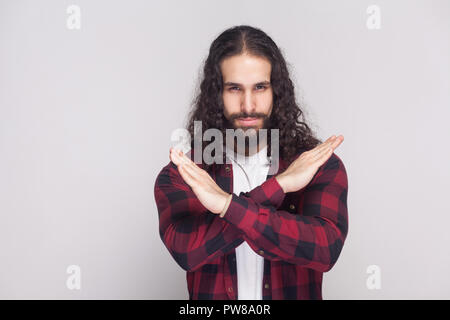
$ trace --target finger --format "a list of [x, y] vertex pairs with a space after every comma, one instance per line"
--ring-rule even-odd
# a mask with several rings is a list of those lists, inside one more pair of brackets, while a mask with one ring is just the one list
[[331, 153], [334, 149], [330, 146], [332, 145], [328, 145], [328, 147], [325, 147], [319, 150], [313, 157], [314, 161], [319, 161], [323, 156], [331, 151]]
[[187, 156], [185, 157], [182, 156], [183, 152], [180, 150], [174, 148], [170, 150], [172, 151], [171, 152], [172, 156], [180, 162], [183, 163], [189, 163], [190, 160]]
[[317, 153], [315, 154], [314, 159], [320, 161], [323, 156], [329, 153], [330, 153], [330, 156], [338, 146], [343, 142], [344, 138], [342, 135], [340, 135], [330, 143], [328, 147], [322, 149]]
[[178, 151], [180, 152], [177, 152], [177, 156], [186, 164], [199, 174], [201, 174], [203, 170], [184, 153], [182, 151]]
[[197, 171], [193, 166], [192, 164], [184, 163], [183, 162], [182, 166], [192, 177], [198, 181], [200, 181], [202, 177], [201, 176], [201, 172]]
[[334, 134], [333, 136], [329, 137], [326, 141], [321, 144], [317, 146], [313, 149], [311, 151], [311, 155], [314, 157], [319, 153], [325, 149], [335, 141], [336, 137]]
[[196, 168], [200, 169], [201, 170], [200, 166], [199, 168], [198, 165], [193, 161], [192, 160], [192, 159], [187, 156], [187, 154], [181, 151], [180, 150], [179, 155], [184, 161], [185, 159], [185, 162], [191, 164]]
[[315, 160], [317, 161], [316, 163], [318, 166], [319, 167], [323, 165], [331, 156], [333, 153], [333, 148], [329, 147], [326, 151], [322, 152], [320, 156]]
[[196, 185], [196, 181], [194, 179], [186, 169], [185, 170], [184, 164], [180, 164], [182, 165], [178, 166], [178, 170], [184, 181], [192, 188]]
[[189, 164], [189, 160], [190, 161], [187, 157], [181, 157], [180, 155], [181, 151], [174, 148], [171, 151], [171, 156], [174, 160], [174, 164], [176, 162], [177, 166], [179, 164]]
[[328, 141], [327, 139], [327, 144], [323, 146], [322, 147], [319, 152], [323, 151], [325, 147], [326, 150], [329, 147], [333, 148], [333, 150], [337, 148], [343, 141], [344, 139], [343, 135], [338, 135], [340, 136], [332, 136], [336, 138], [334, 138]]
[[335, 149], [344, 141], [344, 136], [342, 135], [340, 135], [337, 137], [336, 138], [331, 145], [332, 148]]
[[172, 162], [177, 166], [181, 164], [182, 163], [183, 163], [181, 159], [180, 158], [176, 156], [176, 152], [174, 150], [176, 149], [171, 148], [170, 151], [169, 157]]

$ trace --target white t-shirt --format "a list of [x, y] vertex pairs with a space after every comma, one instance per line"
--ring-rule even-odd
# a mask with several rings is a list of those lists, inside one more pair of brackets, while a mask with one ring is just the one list
[[[237, 153], [226, 147], [226, 153], [228, 157], [232, 159], [233, 181], [233, 193], [238, 195], [242, 192], [247, 192], [251, 190], [265, 182], [269, 171], [270, 163], [267, 153], [267, 145], [258, 152], [248, 157], [244, 155]], [[262, 300], [264, 258], [253, 251], [245, 240], [243, 243], [236, 248], [236, 256], [238, 288], [238, 300]]]

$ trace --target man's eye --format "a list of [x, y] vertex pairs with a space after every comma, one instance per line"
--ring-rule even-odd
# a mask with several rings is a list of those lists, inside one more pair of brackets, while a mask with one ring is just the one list
[[[256, 88], [258, 90], [263, 90], [267, 87], [263, 85], [257, 85]], [[230, 89], [228, 90], [233, 91], [238, 91], [241, 89], [238, 87], [230, 87]]]

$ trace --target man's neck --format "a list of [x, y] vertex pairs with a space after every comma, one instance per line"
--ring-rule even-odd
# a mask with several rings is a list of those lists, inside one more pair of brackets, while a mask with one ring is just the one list
[[[259, 152], [267, 146], [267, 142], [264, 140], [265, 141], [261, 141], [255, 146], [250, 148], [248, 144], [245, 144], [245, 149], [240, 151], [235, 142], [233, 148], [234, 152], [241, 154], [245, 155], [247, 157], [254, 155]], [[242, 153], [243, 150], [246, 153], [244, 154]]]

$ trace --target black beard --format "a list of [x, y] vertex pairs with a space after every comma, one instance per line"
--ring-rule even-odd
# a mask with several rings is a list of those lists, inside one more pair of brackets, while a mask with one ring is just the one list
[[[245, 117], [254, 118], [263, 118], [263, 122], [262, 129], [266, 129], [269, 130], [271, 125], [270, 119], [267, 115], [260, 113], [247, 114], [243, 113], [238, 113], [240, 114], [235, 114], [230, 117], [230, 120], [225, 117], [225, 128], [228, 129], [235, 129], [233, 130], [241, 129], [245, 132], [250, 129], [254, 129], [256, 134], [257, 146], [260, 146], [260, 143], [267, 143], [267, 141], [259, 141], [259, 132], [260, 128], [253, 126], [238, 127], [234, 125], [234, 120], [240, 118], [247, 118]], [[244, 136], [245, 150], [245, 156], [249, 156], [250, 151], [249, 146], [250, 137], [246, 135]], [[237, 137], [235, 136], [233, 141], [234, 151], [237, 152]]]
[[242, 113], [235, 113], [237, 114], [233, 114], [228, 120], [225, 116], [225, 128], [230, 129], [235, 129], [235, 130], [240, 128], [243, 130], [253, 128], [257, 131], [259, 130], [257, 127], [253, 126], [240, 127], [236, 127], [234, 124], [234, 120], [241, 118], [254, 118], [263, 119], [263, 124], [262, 128], [267, 129], [269, 129], [270, 123], [270, 119], [266, 114], [262, 113], [254, 113], [250, 114]]

